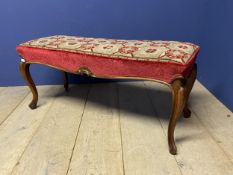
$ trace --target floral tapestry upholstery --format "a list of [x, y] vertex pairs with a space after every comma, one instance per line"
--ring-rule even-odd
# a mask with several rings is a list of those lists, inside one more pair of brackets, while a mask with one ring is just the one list
[[182, 76], [187, 76], [194, 63], [197, 54], [199, 50], [198, 46], [194, 44], [186, 42], [168, 41], [144, 40], [119, 40], [115, 39], [93, 38], [74, 36], [57, 35], [57, 36], [44, 37], [26, 42], [17, 46], [17, 51], [26, 61], [30, 62], [39, 63], [66, 70], [70, 72], [75, 72], [82, 67], [86, 67], [92, 71], [96, 76], [129, 77], [137, 77], [153, 79], [169, 83], [176, 78]]
[[114, 39], [94, 38], [89, 38], [74, 36], [65, 36], [59, 35], [49, 37], [41, 38], [24, 43], [21, 45], [47, 49], [63, 50], [80, 53], [93, 55], [110, 57], [112, 58], [142, 60], [154, 61], [167, 62], [173, 62], [182, 64], [186, 64], [193, 55], [198, 48], [196, 45], [189, 43], [173, 41], [164, 41], [142, 40], [118, 40]]

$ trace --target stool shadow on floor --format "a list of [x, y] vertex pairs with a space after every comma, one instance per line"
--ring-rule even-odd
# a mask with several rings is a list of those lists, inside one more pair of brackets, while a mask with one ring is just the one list
[[[141, 85], [137, 85], [137, 82], [133, 82], [133, 85], [128, 82], [118, 83], [94, 83], [89, 85], [91, 86], [90, 90], [92, 92], [95, 87], [99, 89], [104, 88], [104, 90], [99, 94], [91, 95], [89, 94], [87, 101], [94, 103], [98, 106], [105, 106], [111, 108], [116, 108], [121, 111], [125, 111], [134, 114], [138, 116], [153, 118], [158, 117], [162, 119], [168, 120], [170, 115], [171, 107], [171, 95], [169, 91], [154, 88], [154, 89]], [[83, 86], [88, 87], [88, 84], [79, 84], [69, 87], [69, 92], [64, 92], [58, 95], [61, 96], [67, 96], [73, 99], [78, 99], [83, 98], [83, 95], [77, 92], [79, 86]], [[116, 94], [113, 95], [113, 99], [109, 99], [109, 96], [101, 93], [108, 90], [113, 87]], [[159, 109], [154, 109], [154, 104], [153, 106], [150, 97], [150, 95], [158, 97], [152, 100], [156, 103], [160, 103]], [[143, 106], [145, 105], [145, 102], [139, 100], [142, 98], [147, 100], [146, 104], [150, 104], [149, 108], [153, 109], [151, 111], [143, 110]], [[137, 101], [133, 101], [133, 106], [140, 106], [140, 110], [138, 110], [129, 105], [129, 104], [133, 98], [134, 99]], [[127, 104], [128, 105], [124, 105], [124, 99]], [[124, 94], [127, 94], [127, 97], [123, 97]], [[109, 103], [110, 100], [114, 102]], [[117, 103], [121, 103], [119, 101], [122, 103], [118, 105]], [[95, 98], [98, 96], [100, 98]], [[165, 89], [167, 89], [165, 85]], [[159, 110], [159, 112], [156, 111]]]
[[[117, 82], [91, 83], [70, 85], [68, 92], [63, 92], [55, 95], [55, 97], [63, 97], [70, 98], [73, 100], [86, 100], [83, 98], [87, 98], [87, 102], [93, 103], [97, 106], [104, 106], [110, 109], [120, 110], [120, 112], [125, 112], [133, 114], [128, 117], [139, 117], [151, 120], [153, 123], [153, 119], [156, 123], [157, 120], [163, 121], [168, 123], [171, 111], [171, 102], [172, 104], [171, 92], [167, 86], [155, 83], [151, 86], [144, 85], [144, 81], [130, 81], [128, 82]], [[196, 136], [188, 134], [185, 136], [175, 138], [177, 142], [181, 142], [192, 139]], [[189, 119], [185, 119], [181, 116], [178, 123], [182, 125], [191, 125]], [[80, 93], [79, 88], [89, 88], [89, 93], [87, 97]], [[113, 92], [115, 94], [109, 95], [106, 94]], [[192, 94], [193, 97], [197, 94]], [[110, 98], [111, 95], [114, 98]]]
[[[103, 87], [107, 92], [108, 88], [115, 88], [116, 92], [118, 90], [119, 99], [123, 98], [122, 97], [122, 94], [128, 94], [127, 96], [133, 99], [140, 99], [139, 97], [145, 96], [149, 102], [151, 108], [154, 108], [154, 114], [150, 113], [149, 113], [145, 110], [141, 110], [139, 111], [126, 106], [127, 105], [120, 105], [120, 110], [124, 110], [131, 113], [140, 114], [145, 117], [149, 117], [154, 118], [155, 116], [160, 118], [163, 119], [168, 120], [171, 110], [171, 93], [169, 90], [169, 88], [163, 85], [164, 88], [161, 88], [161, 84], [160, 86], [154, 86], [155, 88], [140, 85], [137, 85], [137, 81], [136, 81], [131, 84], [129, 82], [107, 83], [103, 83], [83, 84], [79, 84], [73, 85], [69, 87], [69, 92], [64, 92], [57, 95], [62, 96], [69, 96], [70, 98], [79, 99], [84, 97], [80, 93], [76, 93], [77, 90], [78, 92], [78, 87], [81, 86], [85, 86], [87, 89], [89, 85], [92, 86], [91, 89], [96, 88], [98, 88], [98, 86]], [[108, 99], [109, 97], [104, 94], [98, 94], [100, 98], [96, 98], [88, 97], [88, 101], [90, 101], [96, 104], [96, 105], [112, 107], [112, 108], [116, 108], [118, 106], [114, 105], [109, 105], [112, 104], [107, 102], [110, 100], [116, 100], [114, 99]], [[138, 106], [143, 105], [145, 104], [141, 101], [134, 101], [134, 104]], [[196, 99], [196, 94], [192, 94]]]

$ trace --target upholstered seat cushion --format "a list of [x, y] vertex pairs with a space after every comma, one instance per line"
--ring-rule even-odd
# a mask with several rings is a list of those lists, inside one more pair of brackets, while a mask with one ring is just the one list
[[136, 77], [155, 79], [169, 83], [175, 78], [179, 76], [186, 76], [190, 70], [189, 68], [193, 65], [194, 61], [199, 49], [197, 45], [185, 42], [169, 41], [139, 40], [122, 40], [98, 38], [90, 38], [74, 36], [70, 36], [56, 35], [58, 36], [53, 36], [41, 38], [29, 41], [17, 46], [17, 50], [24, 59], [29, 62], [35, 62], [45, 64], [72, 72], [76, 71], [82, 67], [87, 67], [97, 76]]

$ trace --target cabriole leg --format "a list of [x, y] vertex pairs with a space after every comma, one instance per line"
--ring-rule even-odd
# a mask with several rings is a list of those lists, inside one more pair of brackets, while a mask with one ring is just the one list
[[188, 101], [190, 93], [193, 87], [194, 83], [196, 79], [197, 71], [197, 65], [195, 64], [192, 70], [190, 75], [187, 79], [186, 82], [187, 80], [186, 85], [186, 89], [185, 106], [183, 112], [184, 119], [185, 118], [189, 118], [191, 116], [191, 112], [189, 108], [188, 107]]
[[33, 81], [29, 70], [30, 64], [24, 63], [26, 62], [21, 62], [20, 65], [20, 71], [23, 78], [25, 80], [31, 91], [33, 96], [33, 98], [30, 104], [29, 103], [29, 107], [32, 109], [35, 109], [37, 107], [38, 97], [38, 93], [35, 85]]
[[64, 76], [64, 87], [66, 92], [68, 92], [69, 84], [68, 77], [68, 73], [67, 72], [63, 72]]
[[172, 112], [170, 118], [168, 129], [168, 138], [169, 150], [171, 154], [175, 155], [177, 152], [176, 143], [175, 145], [174, 136], [174, 132], [177, 120], [181, 114], [184, 108], [185, 100], [185, 95], [184, 80], [182, 79], [177, 79], [172, 83], [170, 87], [172, 92]]

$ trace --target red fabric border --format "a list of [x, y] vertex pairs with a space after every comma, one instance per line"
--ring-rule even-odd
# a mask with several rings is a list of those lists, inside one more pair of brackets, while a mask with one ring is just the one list
[[65, 51], [51, 50], [38, 48], [34, 48], [25, 46], [17, 46], [16, 49], [19, 54], [28, 62], [35, 62], [48, 65], [67, 70], [67, 71], [75, 73], [82, 67], [87, 67], [93, 74], [97, 76], [116, 77], [133, 77], [153, 79], [167, 83], [171, 83], [175, 79], [181, 76], [186, 77], [189, 73], [195, 61], [196, 56], [199, 50], [198, 48], [193, 54], [189, 61], [184, 65], [179, 64], [171, 62], [145, 61], [142, 61], [114, 58], [76, 53]]

